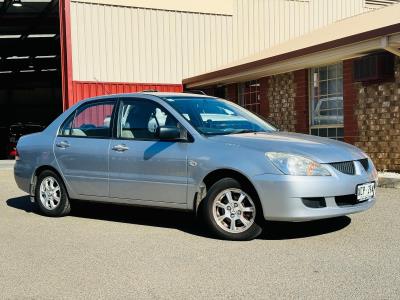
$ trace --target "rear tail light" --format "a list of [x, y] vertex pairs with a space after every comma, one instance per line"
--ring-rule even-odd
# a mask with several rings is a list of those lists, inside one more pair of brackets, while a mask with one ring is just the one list
[[15, 160], [20, 160], [20, 158], [18, 150], [15, 148]]

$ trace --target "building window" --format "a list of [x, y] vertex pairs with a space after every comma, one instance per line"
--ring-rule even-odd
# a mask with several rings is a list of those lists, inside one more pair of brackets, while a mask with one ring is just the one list
[[342, 140], [343, 140], [343, 72], [342, 63], [339, 63], [330, 65], [312, 68], [310, 72], [310, 91], [310, 119], [311, 123], [310, 130], [310, 134]]
[[251, 81], [243, 82], [238, 85], [238, 100], [239, 100], [238, 104], [251, 111], [258, 114], [260, 113], [260, 84], [258, 80], [253, 80]]

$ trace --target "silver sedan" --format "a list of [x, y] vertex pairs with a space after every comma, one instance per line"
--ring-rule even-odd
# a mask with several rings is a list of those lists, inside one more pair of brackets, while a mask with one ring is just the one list
[[36, 203], [43, 214], [49, 216], [64, 216], [71, 211], [70, 199], [159, 207], [192, 211], [202, 217], [204, 225], [219, 238], [235, 240], [248, 240], [256, 237], [261, 233], [263, 220], [303, 221], [341, 216], [366, 210], [374, 204], [377, 173], [373, 163], [366, 154], [356, 147], [334, 140], [301, 134], [281, 132], [260, 118], [239, 106], [227, 101], [208, 96], [174, 93], [139, 93], [106, 96], [85, 100], [68, 109], [42, 132], [23, 137], [18, 141], [15, 169], [15, 178], [19, 187], [31, 195], [31, 201]]

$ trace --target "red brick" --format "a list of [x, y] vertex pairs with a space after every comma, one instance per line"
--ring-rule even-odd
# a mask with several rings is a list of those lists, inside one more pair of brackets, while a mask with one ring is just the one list
[[308, 100], [309, 102], [308, 91], [308, 69], [304, 69], [293, 72], [294, 76], [294, 82], [296, 87], [295, 96], [295, 103], [296, 119], [295, 128], [296, 132], [305, 133], [309, 133], [309, 107]]
[[235, 103], [238, 103], [238, 88], [236, 83], [232, 84], [227, 85], [227, 92], [226, 99]]
[[357, 121], [355, 116], [354, 111], [357, 101], [357, 94], [358, 90], [356, 89], [355, 84], [353, 80], [353, 59], [343, 61], [343, 100], [344, 130], [344, 138], [346, 142], [354, 144], [355, 141], [358, 135], [358, 128]]

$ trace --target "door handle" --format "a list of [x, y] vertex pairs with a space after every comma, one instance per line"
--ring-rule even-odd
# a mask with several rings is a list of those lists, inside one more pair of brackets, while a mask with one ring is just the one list
[[63, 149], [70, 147], [70, 144], [66, 141], [62, 141], [58, 143], [56, 143], [56, 146]]
[[122, 152], [129, 150], [129, 146], [128, 148], [127, 146], [123, 144], [119, 144], [112, 147], [112, 149], [113, 151]]

